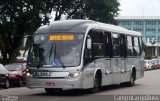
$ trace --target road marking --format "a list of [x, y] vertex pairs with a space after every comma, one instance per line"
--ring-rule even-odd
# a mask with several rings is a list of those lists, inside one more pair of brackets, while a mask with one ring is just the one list
[[0, 92], [8, 92], [9, 91], [10, 92], [15, 91], [29, 89], [25, 87], [21, 87], [19, 88], [13, 88], [5, 89], [1, 89]]
[[46, 101], [58, 101], [62, 99], [63, 98], [57, 98], [48, 100]]

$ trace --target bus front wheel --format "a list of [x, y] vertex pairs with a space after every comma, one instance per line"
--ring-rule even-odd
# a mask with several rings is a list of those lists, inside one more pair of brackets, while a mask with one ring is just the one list
[[51, 94], [62, 91], [62, 89], [57, 89], [49, 88], [45, 88], [45, 90], [47, 94]]
[[90, 89], [90, 91], [92, 94], [98, 92], [100, 90], [101, 84], [101, 76], [97, 73], [94, 79], [94, 84], [93, 88]]

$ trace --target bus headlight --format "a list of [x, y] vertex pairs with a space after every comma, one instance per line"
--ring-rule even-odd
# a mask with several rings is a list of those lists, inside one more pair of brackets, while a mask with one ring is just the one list
[[74, 78], [78, 77], [80, 73], [79, 71], [71, 73], [70, 72], [70, 76]]
[[29, 69], [26, 69], [26, 74], [25, 72], [26, 77], [32, 77], [33, 76], [32, 73], [30, 73]]
[[28, 71], [26, 74], [27, 77], [30, 77], [31, 75]]

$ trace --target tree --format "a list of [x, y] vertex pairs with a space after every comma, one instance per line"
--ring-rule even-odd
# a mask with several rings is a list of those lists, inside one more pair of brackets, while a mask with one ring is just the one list
[[[38, 16], [39, 12], [36, 11], [36, 9], [39, 8], [34, 6], [38, 6], [33, 4], [38, 3], [36, 2], [32, 2], [32, 0], [1, 0], [0, 3], [0, 34], [1, 32], [0, 36], [1, 40], [0, 42], [1, 44], [0, 49], [3, 57], [4, 63], [11, 62], [14, 60], [15, 60], [17, 51], [18, 51], [22, 41], [24, 35], [27, 34], [32, 34], [35, 29], [40, 25], [40, 20]], [[29, 4], [29, 3], [33, 5], [27, 5]], [[33, 9], [34, 7], [35, 7], [35, 9]]]
[[115, 22], [114, 17], [118, 15], [118, 10], [119, 12], [118, 6], [120, 5], [118, 1], [116, 0], [82, 0], [84, 1], [79, 3], [82, 4], [78, 6], [73, 9], [77, 11], [74, 11], [74, 13], [72, 12], [68, 12], [68, 16], [69, 14], [68, 18], [82, 18], [87, 19], [85, 18], [89, 19], [102, 22], [107, 23], [116, 24], [116, 20]]
[[[55, 16], [54, 20], [60, 20], [62, 16], [65, 16], [67, 20], [68, 19], [89, 19], [104, 22], [111, 23], [115, 23], [115, 21], [113, 17], [117, 15], [118, 8], [119, 4], [116, 0], [0, 0], [0, 49], [3, 56], [3, 59], [5, 63], [11, 62], [15, 60], [17, 51], [19, 51], [22, 40], [24, 35], [33, 34], [36, 29], [41, 25], [41, 20], [39, 16], [40, 11], [45, 14], [45, 13], [50, 12], [48, 13], [55, 12]], [[49, 19], [45, 15], [44, 17], [43, 24], [47, 23]]]
[[117, 22], [114, 19], [114, 17], [118, 15], [118, 10], [119, 12], [118, 6], [120, 5], [118, 1], [116, 0], [56, 0], [52, 1], [52, 0], [50, 2], [46, 1], [45, 4], [46, 5], [43, 10], [44, 13], [49, 11], [49, 12], [53, 11], [55, 12], [55, 16], [54, 20], [60, 20], [63, 14], [63, 17], [65, 14], [66, 18], [67, 19], [89, 19], [106, 23], [110, 23], [114, 24]]
[[118, 15], [118, 12], [119, 8], [118, 10], [119, 2], [118, 4], [117, 0], [100, 0], [102, 1], [98, 0], [89, 0], [88, 7], [88, 11], [86, 12], [89, 12], [88, 15], [89, 18], [94, 20], [106, 23], [110, 23], [115, 24], [116, 22], [114, 19], [114, 17]]

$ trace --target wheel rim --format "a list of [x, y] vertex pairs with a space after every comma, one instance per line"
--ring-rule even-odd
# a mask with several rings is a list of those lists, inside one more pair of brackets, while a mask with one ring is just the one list
[[6, 84], [6, 88], [9, 88], [9, 82], [7, 78], [6, 82], [5, 86]]

